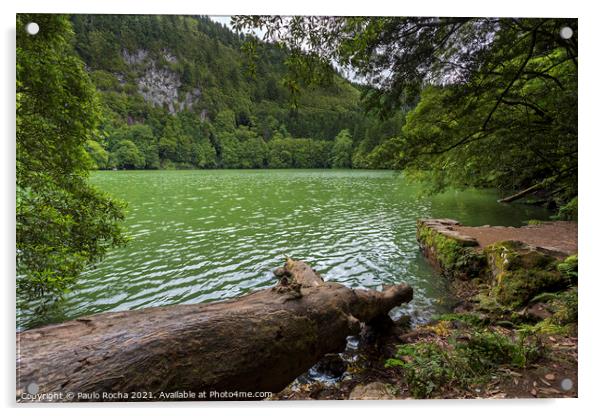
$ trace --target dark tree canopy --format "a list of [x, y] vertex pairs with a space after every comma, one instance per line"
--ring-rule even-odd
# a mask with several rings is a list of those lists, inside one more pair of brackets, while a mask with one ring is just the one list
[[[533, 186], [564, 203], [577, 195], [577, 19], [569, 19], [340, 17], [235, 16], [232, 23], [239, 30], [259, 27], [265, 31], [264, 40], [279, 43], [294, 51], [299, 59], [305, 59], [307, 65], [300, 67], [310, 73], [318, 71], [327, 63], [336, 62], [366, 84], [363, 95], [364, 106], [385, 118], [404, 108], [412, 109], [394, 147], [396, 165], [421, 178], [428, 178], [436, 191], [449, 186], [493, 186], [507, 192]], [[569, 26], [574, 33], [566, 40], [560, 36], [561, 28]]]

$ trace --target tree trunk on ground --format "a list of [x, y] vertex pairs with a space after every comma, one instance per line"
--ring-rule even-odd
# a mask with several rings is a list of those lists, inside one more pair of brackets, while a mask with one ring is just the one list
[[[23, 393], [63, 393], [58, 397], [38, 397], [32, 400], [67, 401], [78, 400], [146, 400], [150, 392], [153, 400], [178, 399], [211, 399], [211, 392], [278, 392], [314, 364], [326, 353], [339, 352], [345, 348], [346, 338], [359, 332], [361, 322], [369, 323], [388, 313], [390, 309], [412, 299], [412, 288], [404, 284], [387, 287], [383, 292], [348, 288], [335, 282], [326, 282], [304, 262], [288, 259], [283, 267], [274, 272], [281, 280], [275, 287], [227, 301], [203, 304], [166, 306], [132, 311], [105, 313], [17, 333], [17, 399], [23, 402], [33, 398]], [[187, 391], [195, 392], [197, 397], [183, 397], [180, 393]], [[131, 392], [145, 392], [146, 396], [136, 397]], [[161, 392], [178, 394], [170, 397], [161, 396]], [[239, 396], [229, 399], [242, 400], [246, 398]]]

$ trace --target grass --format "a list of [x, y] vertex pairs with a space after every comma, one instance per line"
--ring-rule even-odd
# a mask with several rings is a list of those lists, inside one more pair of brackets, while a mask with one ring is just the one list
[[469, 325], [468, 330], [454, 331], [446, 338], [438, 338], [400, 346], [395, 357], [387, 361], [386, 367], [400, 367], [408, 384], [411, 395], [418, 398], [428, 398], [444, 391], [451, 386], [466, 390], [485, 383], [502, 367], [517, 369], [522, 369], [539, 359], [545, 352], [535, 337], [530, 337], [528, 333], [520, 333], [514, 338], [491, 329], [481, 327], [470, 315], [465, 315], [461, 320]]
[[533, 325], [525, 324], [520, 326], [519, 331], [526, 334], [546, 334], [551, 335], [556, 334], [566, 336], [571, 336], [576, 334], [578, 318], [578, 292], [577, 287], [572, 287], [565, 291], [554, 293], [543, 293], [533, 298], [532, 302], [546, 302], [550, 311], [553, 312], [551, 316], [540, 321]]

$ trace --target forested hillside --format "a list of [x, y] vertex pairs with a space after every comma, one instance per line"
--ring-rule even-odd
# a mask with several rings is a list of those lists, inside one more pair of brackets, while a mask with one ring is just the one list
[[75, 15], [72, 19], [75, 36], [75, 47], [99, 92], [104, 117], [96, 139], [88, 142], [86, 147], [97, 169], [221, 168], [352, 167], [384, 167], [388, 159], [365, 157], [371, 150], [400, 131], [403, 121], [403, 114], [384, 123], [365, 115], [360, 106], [360, 86], [355, 86], [332, 70], [327, 80], [301, 80], [291, 75], [290, 55], [285, 48], [257, 41], [251, 42], [206, 17], [178, 16], [151, 16]]

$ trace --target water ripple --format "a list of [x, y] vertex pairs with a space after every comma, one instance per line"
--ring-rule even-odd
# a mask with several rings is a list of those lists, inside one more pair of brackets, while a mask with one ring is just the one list
[[96, 267], [85, 272], [75, 290], [69, 294], [61, 307], [61, 320], [100, 311], [123, 310], [178, 303], [205, 302], [229, 298], [272, 285], [275, 281], [270, 271], [281, 264], [285, 255], [308, 260], [326, 279], [340, 282], [352, 287], [379, 288], [384, 284], [407, 282], [415, 288], [415, 298], [412, 303], [396, 310], [395, 314], [410, 313], [421, 319], [445, 308], [446, 289], [444, 280], [435, 275], [419, 254], [415, 236], [415, 219], [424, 216], [453, 217], [468, 223], [474, 222], [519, 225], [523, 219], [543, 217], [544, 213], [533, 209], [500, 207], [492, 193], [454, 193], [440, 199], [419, 197], [419, 188], [408, 184], [400, 175], [384, 171], [349, 171], [281, 170], [275, 171], [192, 171], [100, 172], [93, 175], [93, 182], [104, 190], [129, 202], [126, 226], [134, 240], [127, 246], [114, 250]]

